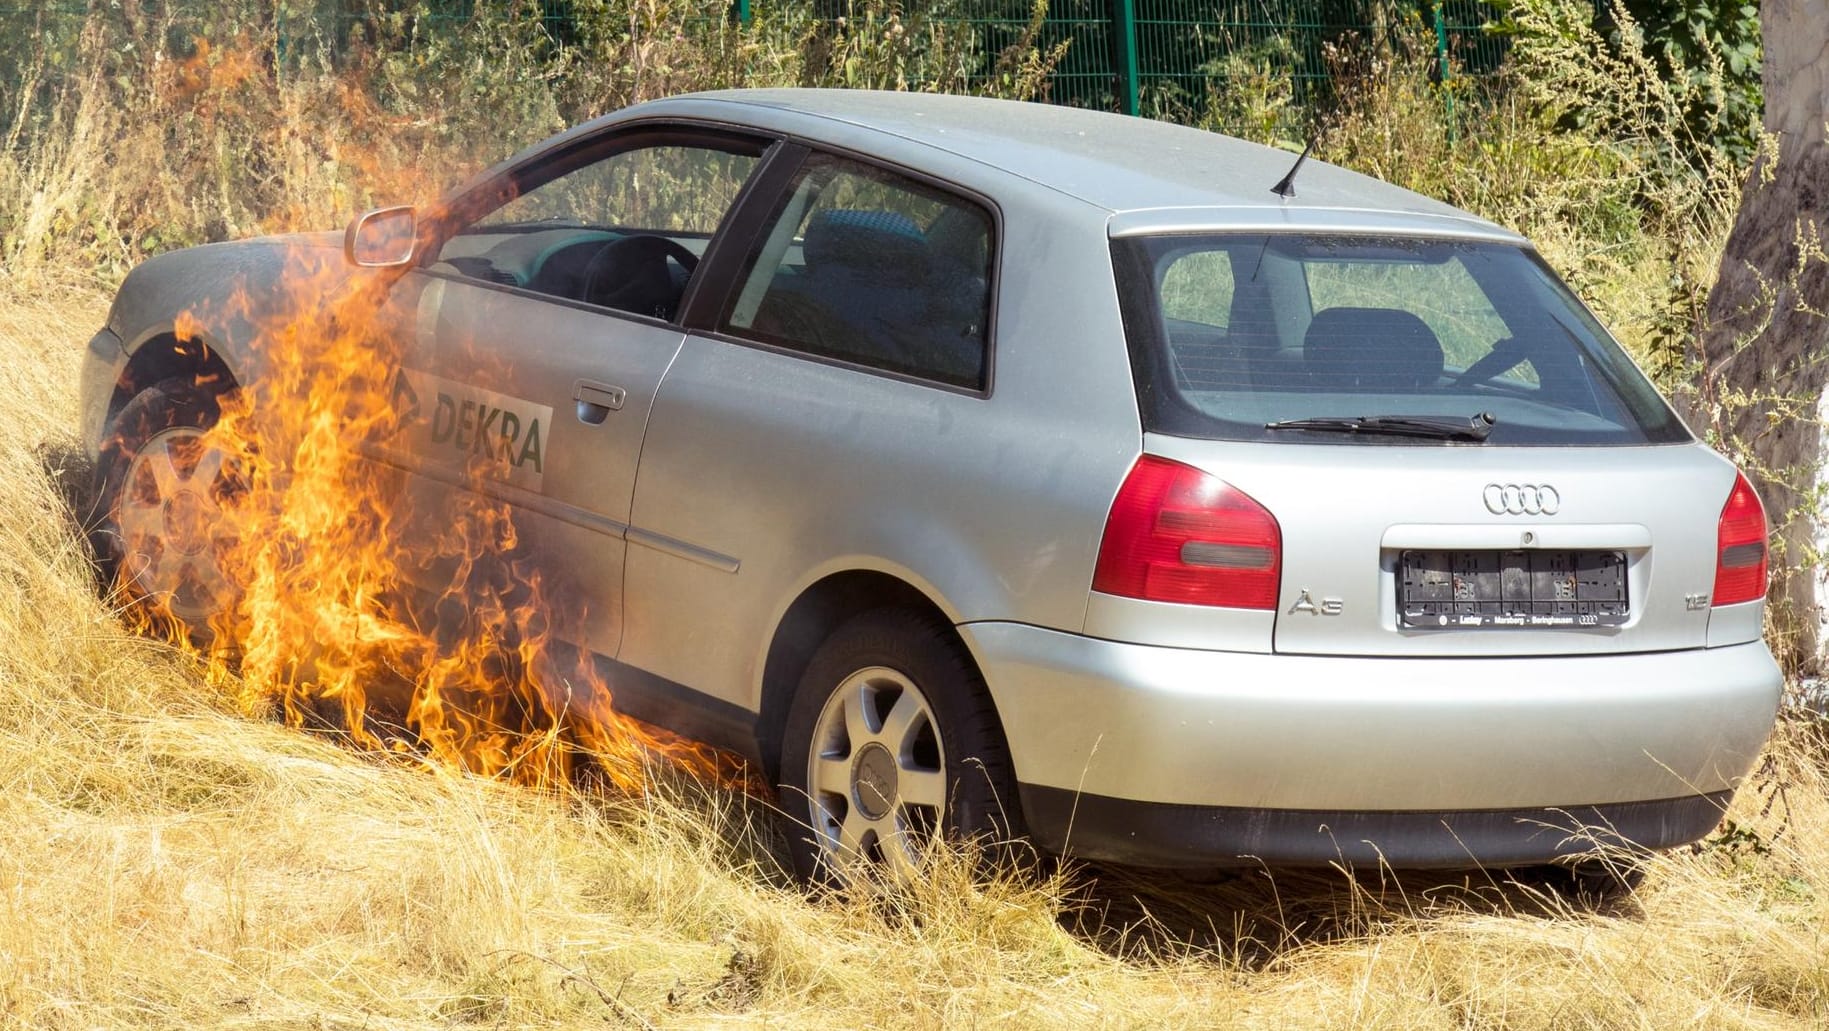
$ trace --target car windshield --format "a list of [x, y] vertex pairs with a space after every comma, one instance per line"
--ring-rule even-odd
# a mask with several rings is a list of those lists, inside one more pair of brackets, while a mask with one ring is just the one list
[[1689, 441], [1689, 433], [1635, 365], [1533, 252], [1510, 244], [1448, 240], [1257, 233], [1126, 237], [1113, 242], [1126, 328], [1146, 424], [1151, 431], [1212, 439], [1467, 445], [1616, 445]]

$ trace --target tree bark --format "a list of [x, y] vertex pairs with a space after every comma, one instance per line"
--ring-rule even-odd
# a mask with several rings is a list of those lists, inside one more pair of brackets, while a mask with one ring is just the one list
[[1765, 0], [1761, 8], [1764, 55], [1765, 130], [1777, 146], [1763, 148], [1750, 172], [1717, 280], [1708, 297], [1699, 336], [1703, 371], [1699, 400], [1723, 447], [1740, 461], [1764, 501], [1773, 529], [1772, 580], [1767, 613], [1776, 652], [1789, 671], [1809, 671], [1819, 666], [1823, 619], [1817, 598], [1817, 471], [1822, 463], [1823, 436], [1818, 415], [1829, 373], [1829, 260], [1824, 253], [1824, 221], [1829, 208], [1829, 147], [1824, 136], [1829, 115], [1829, 0]]

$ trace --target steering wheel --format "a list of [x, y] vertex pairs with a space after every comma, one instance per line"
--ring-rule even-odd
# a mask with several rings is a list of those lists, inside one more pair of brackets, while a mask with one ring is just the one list
[[698, 264], [698, 256], [674, 240], [656, 235], [634, 235], [613, 240], [597, 251], [586, 265], [581, 275], [584, 301], [591, 304], [669, 320], [673, 318], [682, 292], [668, 268], [668, 259], [678, 263], [689, 276]]
[[1508, 337], [1495, 343], [1488, 352], [1451, 379], [1446, 389], [1453, 390], [1470, 389], [1505, 373], [1527, 360], [1528, 354], [1522, 342], [1515, 338]]

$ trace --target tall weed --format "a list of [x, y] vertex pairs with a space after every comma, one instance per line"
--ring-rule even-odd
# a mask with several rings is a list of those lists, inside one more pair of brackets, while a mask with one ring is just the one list
[[725, 0], [577, 0], [561, 22], [536, 0], [481, 0], [463, 7], [434, 0], [403, 4], [364, 0], [296, 6], [233, 0], [226, 3], [99, 6], [87, 13], [39, 11], [31, 35], [0, 39], [0, 70], [20, 86], [0, 109], [0, 273], [11, 290], [27, 290], [70, 277], [109, 286], [138, 260], [158, 251], [263, 232], [330, 227], [372, 203], [424, 200], [476, 169], [561, 128], [640, 101], [687, 91], [742, 86], [837, 86], [977, 92], [1028, 99], [1038, 95], [1065, 49], [1036, 43], [1046, 3], [1037, 0], [1030, 30], [1000, 54], [986, 54], [943, 6], [916, 13], [884, 0], [849, 0], [841, 17], [819, 18], [810, 3], [759, 4], [750, 22], [736, 23]]
[[[1610, 173], [1637, 213], [1648, 252], [1639, 256], [1667, 270], [1661, 283], [1647, 284], [1655, 303], [1640, 317], [1648, 363], [1666, 377], [1666, 387], [1680, 387], [1694, 372], [1690, 354], [1694, 323], [1683, 315], [1697, 310], [1713, 279], [1712, 270], [1739, 200], [1745, 157], [1733, 141], [1758, 132], [1757, 124], [1725, 127], [1720, 138], [1699, 136], [1693, 119], [1695, 82], [1708, 80], [1708, 69], [1683, 67], [1680, 55], [1656, 55], [1622, 0], [1606, 0], [1616, 32], [1608, 39], [1595, 30], [1591, 6], [1569, 0], [1515, 0], [1506, 23], [1518, 71], [1514, 88], [1560, 132], [1607, 149], [1617, 160]], [[1703, 46], [1703, 57], [1717, 65], [1721, 57]]]

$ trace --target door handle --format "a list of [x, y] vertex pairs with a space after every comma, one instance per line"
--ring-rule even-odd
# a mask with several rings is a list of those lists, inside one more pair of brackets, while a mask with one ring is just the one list
[[612, 385], [579, 379], [575, 384], [573, 397], [576, 403], [577, 418], [582, 422], [592, 425], [600, 425], [606, 420], [609, 413], [622, 408], [626, 398], [626, 390]]

